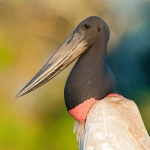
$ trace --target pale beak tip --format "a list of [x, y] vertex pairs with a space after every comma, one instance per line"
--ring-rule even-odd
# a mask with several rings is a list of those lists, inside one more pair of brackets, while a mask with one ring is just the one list
[[22, 96], [23, 94], [19, 92], [15, 97], [16, 98], [18, 98]]
[[23, 89], [14, 97], [17, 98], [18, 98], [26, 94], [27, 92], [26, 93], [24, 89]]
[[16, 98], [17, 98], [21, 97], [17, 94], [15, 97]]

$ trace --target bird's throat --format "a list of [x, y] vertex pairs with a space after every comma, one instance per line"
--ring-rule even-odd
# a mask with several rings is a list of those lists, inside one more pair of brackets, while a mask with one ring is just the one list
[[89, 99], [80, 104], [74, 108], [70, 110], [69, 111], [69, 112], [74, 119], [80, 122], [84, 122], [86, 119], [89, 111], [94, 104], [100, 100], [94, 100], [96, 99], [92, 98], [90, 99]]

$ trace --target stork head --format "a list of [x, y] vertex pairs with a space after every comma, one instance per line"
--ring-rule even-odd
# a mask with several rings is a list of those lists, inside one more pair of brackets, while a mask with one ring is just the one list
[[99, 42], [104, 41], [107, 43], [109, 39], [109, 29], [106, 23], [100, 18], [95, 16], [91, 16], [81, 22], [76, 28], [70, 35], [62, 45], [50, 59], [43, 67], [31, 80], [17, 95], [16, 97], [19, 97], [28, 93], [34, 90], [42, 85], [54, 77], [64, 69], [73, 61], [81, 55], [96, 42], [99, 41]]

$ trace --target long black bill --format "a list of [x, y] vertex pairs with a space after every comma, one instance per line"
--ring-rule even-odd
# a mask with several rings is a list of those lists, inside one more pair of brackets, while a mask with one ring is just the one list
[[28, 93], [39, 87], [51, 79], [55, 76], [65, 68], [74, 60], [82, 54], [88, 47], [87, 43], [81, 33], [77, 33], [76, 30], [67, 38], [67, 39], [64, 43], [52, 57], [44, 66], [33, 78], [17, 95], [16, 97], [19, 97]]

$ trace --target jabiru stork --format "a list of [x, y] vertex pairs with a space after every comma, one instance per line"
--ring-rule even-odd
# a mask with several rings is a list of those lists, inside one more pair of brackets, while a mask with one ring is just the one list
[[100, 18], [96, 16], [91, 16], [82, 21], [71, 34], [66, 40], [63, 44], [58, 50], [44, 66], [33, 78], [18, 94], [16, 97], [19, 97], [28, 93], [39, 87], [51, 79], [64, 69], [73, 61], [78, 58], [77, 62], [71, 71], [67, 80], [64, 91], [65, 101], [66, 106], [69, 112], [77, 121], [75, 126], [75, 130], [77, 134], [77, 139], [79, 143], [80, 150], [146, 150], [150, 149], [150, 139], [144, 125], [137, 107], [134, 102], [126, 99], [118, 94], [112, 94], [114, 90], [115, 86], [115, 80], [114, 76], [109, 67], [107, 62], [106, 55], [107, 44], [109, 40], [110, 34], [109, 28], [107, 24]]

